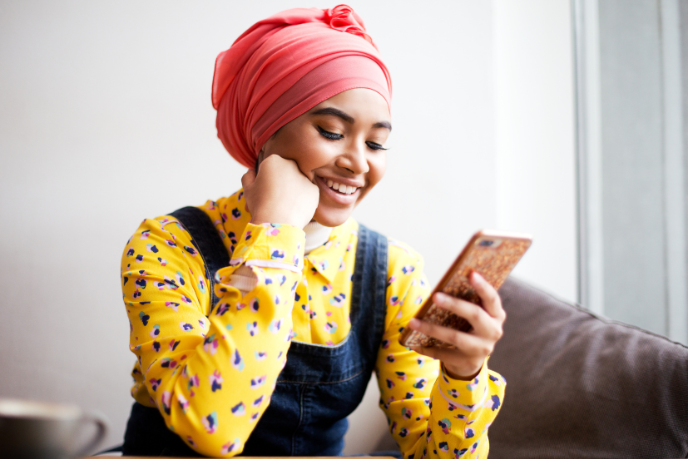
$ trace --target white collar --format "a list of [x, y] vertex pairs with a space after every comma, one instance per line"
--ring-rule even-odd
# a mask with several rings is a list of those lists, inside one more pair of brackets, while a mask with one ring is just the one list
[[305, 237], [305, 254], [309, 253], [313, 250], [327, 242], [332, 231], [332, 228], [324, 226], [314, 221], [309, 223], [304, 227]]

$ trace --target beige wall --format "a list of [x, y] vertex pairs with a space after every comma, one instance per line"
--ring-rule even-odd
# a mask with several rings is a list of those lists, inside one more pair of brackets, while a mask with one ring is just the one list
[[[214, 58], [246, 28], [267, 14], [300, 4], [292, 1], [4, 1], [0, 3], [0, 396], [71, 402], [104, 412], [113, 424], [107, 444], [120, 443], [131, 400], [129, 371], [134, 357], [127, 351], [128, 325], [119, 290], [119, 257], [128, 237], [142, 219], [236, 191], [243, 171], [223, 150], [214, 130], [214, 112], [209, 101]], [[572, 205], [572, 105], [568, 101], [568, 1], [353, 1], [386, 58], [394, 79], [394, 131], [387, 178], [356, 212], [357, 218], [377, 230], [414, 245], [425, 257], [430, 282], [436, 282], [471, 233], [482, 227], [527, 230], [535, 234], [536, 242], [519, 274], [538, 285], [568, 298], [575, 298], [575, 238]], [[374, 388], [350, 432], [347, 453], [364, 452], [376, 446], [372, 425], [384, 431], [384, 416], [377, 410]], [[520, 155], [535, 154], [541, 158], [536, 175], [510, 165]], [[527, 87], [536, 108], [520, 112], [509, 94]], [[540, 79], [550, 85], [545, 93], [529, 82], [536, 69], [521, 68], [512, 53], [528, 56], [528, 67], [536, 66]], [[513, 123], [534, 142], [511, 136]], [[495, 26], [512, 25], [509, 35], [498, 34]], [[497, 183], [511, 171], [528, 174]], [[525, 34], [523, 46], [512, 46], [513, 37]], [[564, 196], [562, 202], [551, 202], [552, 189]], [[531, 47], [532, 41], [549, 43], [548, 48]], [[553, 173], [564, 180], [542, 180]], [[334, 4], [310, 1], [323, 8]], [[546, 130], [548, 143], [538, 140]]]

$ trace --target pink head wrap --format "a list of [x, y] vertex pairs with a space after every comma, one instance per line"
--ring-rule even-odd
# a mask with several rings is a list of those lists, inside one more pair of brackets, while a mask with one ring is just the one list
[[264, 143], [281, 127], [323, 101], [346, 90], [356, 88], [367, 88], [380, 93], [391, 107], [391, 77], [373, 41], [366, 33], [362, 19], [348, 6], [340, 5], [330, 9], [302, 8], [286, 10], [255, 24], [240, 36], [229, 49], [219, 54], [216, 61], [212, 90], [212, 103], [217, 112], [218, 136], [229, 153], [244, 166], [252, 168]]

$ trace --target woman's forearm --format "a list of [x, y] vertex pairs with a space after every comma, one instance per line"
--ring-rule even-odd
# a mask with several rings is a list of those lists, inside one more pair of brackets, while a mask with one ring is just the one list
[[[192, 273], [204, 272], [198, 261], [200, 257], [184, 250], [193, 246], [184, 242], [184, 233], [172, 237], [152, 222], [144, 246], [133, 238], [130, 249], [137, 253], [150, 244], [155, 246], [161, 256], [144, 258], [135, 269], [123, 270], [125, 300], [132, 325], [132, 347], [139, 360], [146, 389], [163, 415], [166, 424], [195, 450], [208, 455], [234, 455], [239, 453], [268, 404], [278, 375], [284, 365], [291, 338], [292, 286], [300, 282], [301, 274], [297, 269], [247, 267], [256, 278], [254, 287], [244, 295], [228, 281], [239, 268], [252, 260], [261, 265], [261, 255], [276, 250], [288, 251], [296, 249], [295, 236], [288, 229], [277, 232], [264, 227], [247, 229], [237, 249], [245, 255], [241, 265], [220, 269], [216, 292], [221, 300], [206, 318], [201, 302], [203, 277]], [[166, 260], [165, 266], [155, 266], [156, 258]], [[165, 242], [173, 241], [174, 247]]]

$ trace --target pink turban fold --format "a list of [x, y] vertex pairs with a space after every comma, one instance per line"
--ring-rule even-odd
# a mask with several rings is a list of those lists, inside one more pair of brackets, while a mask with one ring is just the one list
[[252, 168], [263, 144], [281, 127], [323, 101], [348, 89], [365, 88], [377, 91], [391, 107], [392, 80], [371, 38], [367, 35], [361, 18], [348, 6], [340, 5], [329, 10], [299, 8], [285, 11], [255, 24], [240, 36], [229, 49], [217, 57], [212, 88], [212, 102], [217, 111], [218, 136], [229, 153], [244, 166]]

